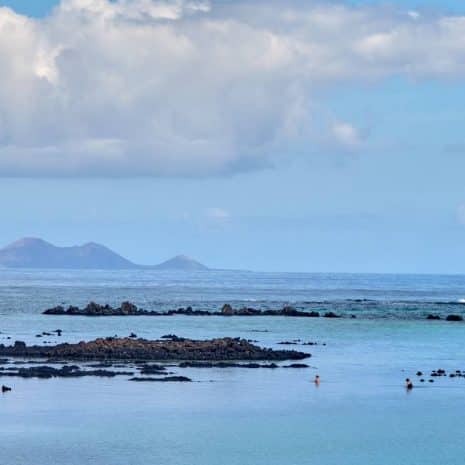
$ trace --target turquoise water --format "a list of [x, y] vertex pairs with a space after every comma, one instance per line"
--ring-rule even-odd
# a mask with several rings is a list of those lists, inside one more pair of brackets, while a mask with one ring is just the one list
[[[305, 341], [318, 341], [327, 345], [299, 347], [312, 353], [308, 370], [189, 369], [176, 371], [191, 377], [196, 382], [187, 384], [130, 383], [126, 378], [108, 379], [99, 378], [35, 380], [7, 378], [14, 391], [0, 397], [0, 450], [3, 463], [11, 465], [79, 464], [258, 465], [322, 464], [326, 465], [379, 464], [462, 464], [465, 448], [463, 441], [465, 389], [465, 378], [440, 378], [434, 383], [419, 383], [415, 374], [418, 369], [428, 374], [431, 369], [465, 370], [465, 323], [429, 322], [420, 317], [425, 311], [462, 313], [457, 301], [465, 294], [465, 277], [325, 275], [208, 274], [177, 276], [162, 274], [55, 272], [18, 273], [4, 270], [0, 275], [0, 342], [7, 343], [17, 339], [38, 343], [35, 333], [62, 328], [63, 338], [49, 337], [50, 341], [73, 341], [117, 334], [123, 336], [135, 331], [141, 337], [155, 338], [167, 333], [199, 338], [230, 335], [258, 340], [261, 345], [276, 347], [279, 341], [299, 338]], [[272, 307], [286, 301], [303, 306], [321, 305], [354, 311], [352, 299], [370, 299], [372, 303], [358, 307], [357, 319], [239, 318], [154, 317], [114, 318], [44, 317], [39, 311], [62, 302], [81, 304], [91, 299], [112, 304], [128, 298], [148, 308], [170, 308], [187, 301], [199, 307], [215, 308], [227, 301]], [[406, 376], [415, 378], [415, 389], [408, 394], [402, 385]], [[323, 379], [318, 389], [311, 381], [317, 372]]]

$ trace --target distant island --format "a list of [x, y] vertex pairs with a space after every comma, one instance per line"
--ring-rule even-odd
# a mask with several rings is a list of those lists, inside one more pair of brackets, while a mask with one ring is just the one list
[[0, 250], [0, 267], [8, 268], [57, 269], [147, 269], [173, 271], [196, 271], [209, 270], [206, 266], [193, 259], [182, 254], [157, 265], [141, 265], [134, 263], [101, 244], [91, 242], [79, 246], [59, 247], [39, 238], [23, 238], [5, 247]]

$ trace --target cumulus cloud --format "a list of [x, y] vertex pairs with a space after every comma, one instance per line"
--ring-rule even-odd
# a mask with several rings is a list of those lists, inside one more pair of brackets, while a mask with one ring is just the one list
[[[465, 73], [465, 17], [420, 15], [409, 11], [383, 7], [351, 7], [332, 3], [299, 1], [214, 2], [187, 0], [64, 0], [45, 19], [32, 19], [0, 7], [0, 176], [204, 176], [259, 168], [268, 165], [292, 143], [318, 145], [318, 139], [312, 137], [312, 100], [321, 87], [329, 88], [348, 81], [372, 81], [395, 75], [421, 77], [462, 77]], [[328, 124], [327, 132], [338, 142], [354, 148], [360, 144], [360, 134], [350, 122]]]

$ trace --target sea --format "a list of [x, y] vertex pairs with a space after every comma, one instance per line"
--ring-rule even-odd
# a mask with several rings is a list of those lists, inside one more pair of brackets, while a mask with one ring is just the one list
[[[218, 465], [463, 465], [465, 458], [465, 377], [430, 377], [431, 370], [465, 370], [465, 323], [444, 321], [445, 315], [465, 315], [465, 276], [354, 274], [264, 273], [232, 271], [172, 272], [150, 271], [0, 270], [0, 344], [11, 345], [17, 340], [35, 344], [71, 342], [136, 333], [138, 337], [156, 339], [167, 333], [197, 339], [230, 336], [253, 340], [261, 346], [284, 349], [278, 342], [298, 340], [298, 345], [287, 347], [311, 353], [306, 369], [172, 369], [193, 379], [193, 383], [136, 383], [125, 377], [110, 378], [44, 379], [0, 378], [13, 391], [0, 395], [0, 463], [7, 465]], [[147, 310], [165, 310], [191, 306], [195, 309], [218, 310], [225, 304], [275, 310], [289, 304], [301, 310], [332, 311], [344, 317], [337, 319], [326, 318], [181, 316], [151, 317], [79, 317], [42, 315], [43, 310], [58, 305], [85, 305], [90, 301], [115, 305], [128, 300]], [[62, 329], [62, 336], [36, 337], [41, 333]], [[411, 378], [415, 387], [407, 392], [404, 379]], [[439, 321], [425, 320], [428, 313], [441, 316]], [[317, 373], [322, 380], [318, 387], [312, 382]], [[317, 342], [310, 347], [299, 342]]]

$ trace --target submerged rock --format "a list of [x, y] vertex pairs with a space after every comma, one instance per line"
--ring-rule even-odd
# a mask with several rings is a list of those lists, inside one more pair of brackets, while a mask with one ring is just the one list
[[449, 315], [446, 317], [446, 321], [450, 321], [457, 322], [463, 321], [463, 317], [461, 315], [457, 315], [451, 314], [453, 315]]
[[179, 337], [176, 335], [172, 334], [169, 334], [161, 336], [161, 339], [166, 339], [174, 341], [179, 341], [179, 342], [187, 340], [185, 338]]
[[134, 377], [130, 379], [130, 381], [141, 382], [191, 382], [193, 381], [189, 378], [184, 376], [169, 376], [161, 378], [141, 377]]
[[162, 375], [166, 374], [166, 367], [159, 365], [154, 364], [152, 365], [146, 365], [142, 366], [140, 370], [141, 374], [153, 375], [153, 374]]
[[211, 362], [183, 362], [179, 364], [179, 368], [246, 368], [250, 369], [265, 368], [271, 369], [280, 368], [277, 364], [273, 363], [269, 364], [249, 363], [247, 364], [243, 363], [223, 362], [213, 363]]
[[342, 316], [335, 314], [337, 313], [332, 312], [328, 312], [324, 314], [324, 317], [327, 318], [339, 318]]
[[81, 370], [78, 366], [72, 365], [66, 365], [61, 368], [56, 368], [48, 366], [37, 366], [24, 368], [20, 368], [15, 371], [4, 372], [0, 373], [0, 376], [47, 379], [55, 377], [74, 378], [78, 377], [93, 376], [101, 377], [130, 376], [134, 374], [133, 372], [124, 372], [110, 371], [101, 369], [93, 370]]

